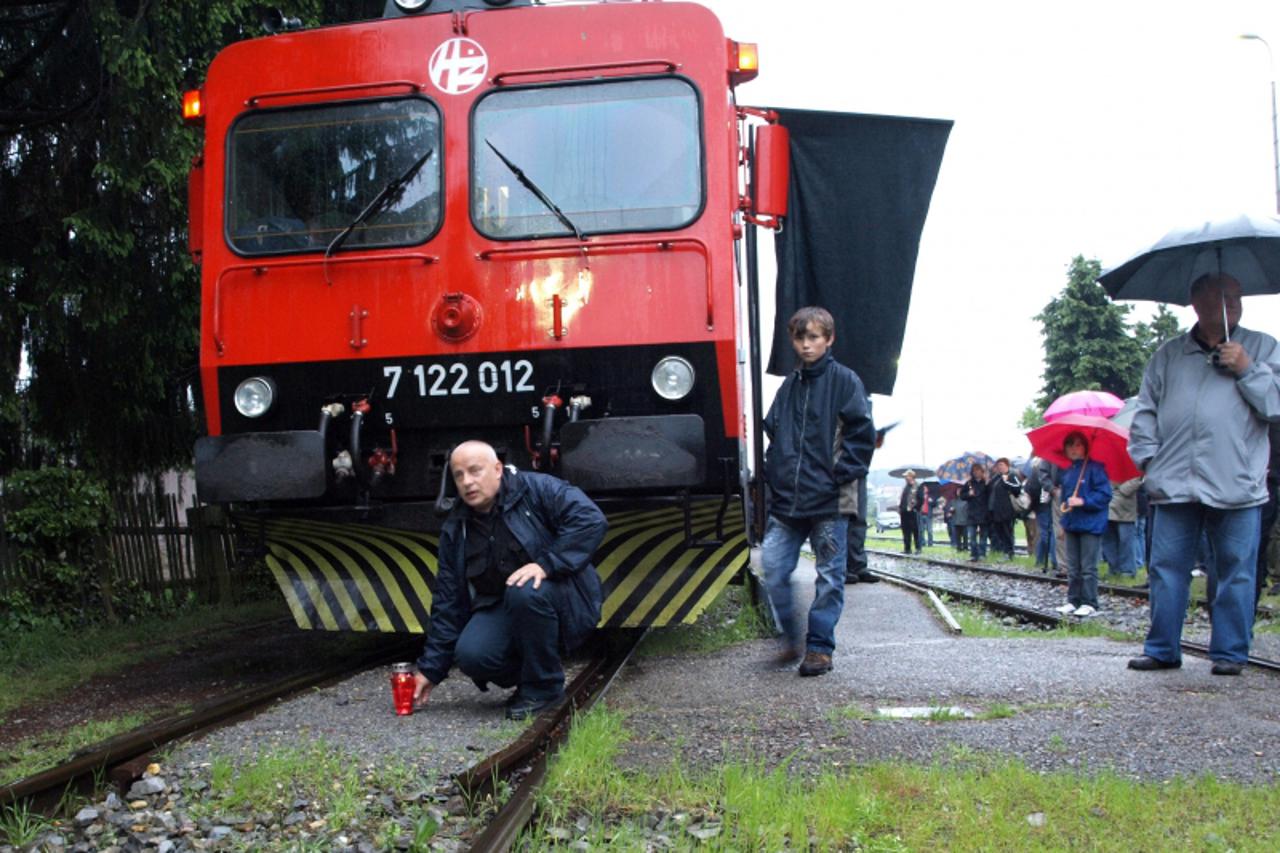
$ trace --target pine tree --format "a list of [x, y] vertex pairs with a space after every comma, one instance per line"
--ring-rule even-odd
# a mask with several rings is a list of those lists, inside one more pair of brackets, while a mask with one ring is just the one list
[[[1043, 325], [1045, 361], [1043, 394], [1036, 404], [1041, 413], [1055, 398], [1072, 391], [1090, 389], [1108, 391], [1123, 398], [1137, 393], [1148, 354], [1146, 343], [1130, 330], [1127, 320], [1130, 308], [1112, 302], [1097, 281], [1102, 269], [1097, 260], [1077, 256], [1070, 262], [1067, 286], [1034, 318]], [[1161, 335], [1167, 331], [1166, 323], [1161, 328]]]
[[1136, 323], [1134, 333], [1143, 349], [1148, 360], [1163, 343], [1179, 335], [1184, 331], [1179, 325], [1176, 316], [1162, 302], [1158, 307], [1155, 315], [1149, 323]]

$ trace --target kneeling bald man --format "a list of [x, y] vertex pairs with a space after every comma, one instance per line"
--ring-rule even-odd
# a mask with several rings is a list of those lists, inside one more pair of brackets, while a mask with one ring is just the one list
[[446, 678], [453, 663], [484, 690], [490, 681], [502, 687], [518, 687], [507, 710], [508, 718], [522, 721], [564, 697], [564, 676], [559, 649], [572, 650], [589, 636], [600, 618], [602, 595], [600, 579], [590, 560], [608, 528], [604, 514], [581, 490], [552, 476], [505, 468], [491, 445], [470, 440], [458, 446], [449, 457], [450, 472], [462, 501], [447, 516], [440, 535], [439, 563], [427, 641], [417, 664], [415, 705], [425, 706], [433, 688]]

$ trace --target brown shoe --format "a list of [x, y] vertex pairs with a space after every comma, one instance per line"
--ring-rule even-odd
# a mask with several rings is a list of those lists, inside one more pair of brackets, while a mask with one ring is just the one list
[[776, 653], [772, 660], [772, 666], [779, 668], [790, 667], [800, 660], [802, 655], [801, 649], [795, 646], [788, 644], [784, 644]]
[[804, 659], [799, 668], [799, 675], [806, 677], [818, 676], [833, 670], [832, 656], [811, 651], [806, 653]]

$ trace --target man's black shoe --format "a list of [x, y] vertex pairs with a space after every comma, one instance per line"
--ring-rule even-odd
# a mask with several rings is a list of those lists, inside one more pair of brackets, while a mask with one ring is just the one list
[[846, 573], [845, 584], [856, 584], [861, 580], [861, 576], [857, 573]]
[[558, 703], [564, 699], [564, 693], [562, 692], [555, 696], [539, 698], [535, 697], [522, 698], [507, 708], [505, 715], [507, 719], [515, 721], [524, 721], [536, 715], [546, 709]]
[[878, 583], [881, 579], [877, 576], [869, 572], [862, 572], [857, 575], [858, 582], [865, 583]]
[[1236, 676], [1240, 675], [1243, 669], [1243, 664], [1237, 662], [1225, 661], [1214, 661], [1211, 671], [1213, 675]]
[[1146, 655], [1142, 655], [1129, 659], [1128, 666], [1129, 669], [1144, 671], [1170, 669], [1177, 669], [1181, 667], [1181, 661], [1165, 661]]

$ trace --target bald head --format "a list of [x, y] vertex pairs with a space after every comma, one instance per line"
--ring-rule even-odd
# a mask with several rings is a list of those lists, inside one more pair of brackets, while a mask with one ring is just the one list
[[492, 446], [482, 441], [463, 442], [454, 449], [450, 457], [450, 471], [459, 495], [466, 504], [477, 512], [488, 513], [492, 508], [500, 489], [503, 466]]

